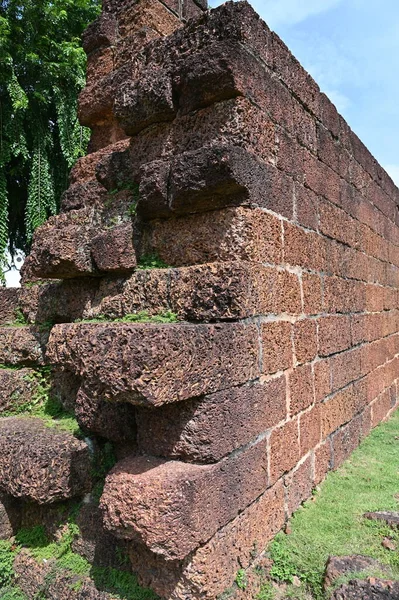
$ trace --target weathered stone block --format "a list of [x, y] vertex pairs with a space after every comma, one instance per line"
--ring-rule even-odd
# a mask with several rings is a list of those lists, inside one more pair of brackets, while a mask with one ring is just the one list
[[[84, 183], [96, 180], [96, 169], [101, 160], [106, 160], [107, 156], [114, 155], [118, 156], [128, 148], [129, 144], [129, 139], [125, 139], [102, 148], [79, 159], [75, 164], [70, 173], [70, 183]], [[107, 189], [114, 189], [118, 187], [118, 185], [106, 185]], [[100, 178], [100, 183], [103, 183]]]
[[21, 519], [21, 507], [18, 501], [10, 496], [0, 493], [0, 540], [6, 540], [12, 537], [20, 527]]
[[75, 414], [79, 424], [82, 428], [114, 442], [127, 442], [134, 444], [136, 437], [136, 428], [135, 409], [129, 404], [117, 404], [106, 401], [87, 390], [80, 388], [76, 398]]
[[88, 446], [83, 442], [78, 440], [70, 434], [47, 427], [39, 419], [25, 418], [5, 418], [0, 421], [0, 489], [10, 495], [15, 497], [34, 501], [40, 504], [47, 504], [73, 497], [82, 495], [90, 490], [90, 462]]
[[0, 287], [0, 324], [13, 323], [16, 317], [16, 313], [18, 306], [19, 296], [20, 292], [19, 288], [8, 288]]
[[300, 285], [297, 275], [282, 270], [242, 261], [234, 261], [190, 266], [176, 269], [156, 269], [138, 270], [127, 279], [105, 279], [101, 281], [98, 291], [86, 306], [83, 316], [89, 318], [102, 314], [114, 318], [146, 310], [150, 314], [156, 314], [169, 310], [178, 315], [179, 319], [198, 322], [205, 321], [241, 319], [260, 314], [277, 313], [281, 311], [298, 315], [301, 311]]
[[258, 160], [254, 155], [242, 148], [234, 147], [216, 146], [182, 154], [171, 160], [170, 169], [163, 161], [156, 161], [145, 166], [142, 171], [138, 212], [144, 219], [151, 219], [214, 210], [228, 206], [244, 205], [259, 206], [272, 209], [277, 211], [276, 203], [286, 203], [290, 205], [287, 216], [292, 216], [293, 184], [283, 173], [272, 166]]
[[81, 183], [74, 183], [64, 192], [61, 198], [61, 212], [68, 212], [72, 210], [76, 210], [93, 207], [100, 208], [107, 198], [107, 190], [101, 184], [96, 181], [89, 181]]
[[125, 83], [117, 92], [114, 107], [114, 112], [126, 134], [132, 136], [149, 126], [154, 124], [173, 120], [176, 114], [176, 109], [173, 102], [172, 83], [170, 75], [166, 72], [162, 70], [149, 68], [146, 72], [142, 72], [138, 81], [130, 82]]
[[[142, 254], [156, 253], [161, 259], [174, 266], [185, 266], [210, 262], [239, 260], [280, 264], [282, 259], [281, 221], [276, 217], [261, 210], [238, 207], [172, 219], [153, 221], [143, 235]], [[175, 243], [179, 238], [179, 245]]]
[[119, 463], [107, 477], [100, 505], [103, 511], [105, 527], [120, 537], [143, 542], [152, 551], [168, 560], [182, 559], [217, 532], [219, 528], [231, 521], [243, 509], [260, 495], [267, 488], [267, 459], [266, 440], [258, 442], [239, 453], [213, 465], [196, 465], [174, 461], [167, 462], [151, 457], [130, 457]]
[[90, 388], [116, 401], [155, 406], [209, 393], [254, 379], [259, 375], [257, 329], [255, 325], [233, 324], [200, 325], [180, 324], [95, 324], [79, 323], [54, 326], [51, 332], [46, 359], [53, 364], [60, 364], [83, 377]]
[[99, 280], [94, 278], [80, 278], [48, 283], [40, 282], [36, 285], [32, 285], [28, 287], [22, 287], [20, 291], [20, 303], [21, 309], [28, 322], [33, 323], [43, 323], [68, 322], [82, 318], [85, 312], [90, 307], [99, 285]]
[[133, 229], [131, 224], [122, 224], [107, 230], [94, 237], [91, 243], [91, 254], [95, 265], [98, 270], [104, 272], [130, 272], [135, 268], [137, 264], [135, 252], [133, 244]]
[[159, 556], [149, 551], [142, 545], [131, 544], [130, 558], [142, 584], [151, 587], [160, 595], [177, 600], [183, 600], [187, 598], [212, 600], [230, 587], [239, 569], [248, 567], [253, 560], [262, 552], [266, 545], [283, 525], [285, 519], [284, 504], [284, 488], [281, 481], [272, 488], [263, 493], [259, 498], [229, 523], [223, 527], [205, 544], [184, 561], [165, 561]]
[[95, 272], [90, 251], [92, 238], [99, 226], [99, 216], [91, 209], [81, 209], [76, 211], [72, 211], [50, 218], [46, 223], [36, 230], [31, 252], [24, 265], [24, 272], [29, 276], [44, 278], [60, 279], [91, 275]]
[[163, 456], [188, 461], [209, 463], [216, 462], [234, 450], [248, 443], [259, 435], [285, 419], [287, 415], [285, 378], [282, 377], [263, 384], [248, 385], [212, 394], [202, 399], [188, 401], [174, 405], [170, 405], [154, 409], [137, 408], [138, 442], [139, 449], [150, 455]]
[[0, 400], [0, 414], [6, 412], [17, 410], [22, 406], [29, 403], [36, 392], [38, 388], [38, 382], [35, 378], [35, 373], [32, 369], [24, 368], [17, 370], [0, 368], [0, 389], [2, 390]]
[[171, 309], [183, 319], [196, 321], [226, 319], [239, 319], [271, 313], [277, 314], [281, 312], [296, 314], [301, 313], [301, 302], [299, 280], [295, 275], [286, 271], [247, 262], [236, 261], [194, 266], [170, 270], [169, 280], [169, 300]]
[[117, 21], [114, 14], [103, 12], [96, 20], [87, 27], [82, 37], [83, 47], [86, 53], [88, 54], [98, 48], [102, 47], [111, 46], [115, 44], [118, 38]]
[[14, 366], [35, 366], [43, 363], [43, 353], [45, 346], [47, 336], [38, 329], [33, 326], [20, 327], [6, 326], [0, 328], [0, 364]]

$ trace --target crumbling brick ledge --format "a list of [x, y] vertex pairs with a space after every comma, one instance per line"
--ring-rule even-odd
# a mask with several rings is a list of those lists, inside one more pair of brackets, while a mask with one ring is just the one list
[[[60, 212], [36, 232], [31, 253], [24, 266], [24, 287], [18, 292], [3, 291], [0, 312], [5, 324], [17, 305], [31, 325], [21, 329], [1, 328], [0, 362], [31, 369], [41, 362], [51, 365], [59, 398], [74, 411], [87, 435], [113, 441], [119, 460], [107, 476], [100, 502], [103, 531], [124, 543], [140, 581], [168, 600], [215, 599], [233, 584], [237, 571], [249, 567], [328, 471], [339, 466], [367, 433], [397, 407], [399, 354], [399, 190], [285, 46], [246, 2], [229, 2], [211, 12], [200, 0], [104, 0], [102, 14], [85, 34], [89, 78], [80, 100], [80, 121], [93, 130], [89, 155], [77, 161]], [[14, 484], [0, 478], [0, 488], [13, 496]], [[46, 337], [39, 331], [42, 322], [54, 324]], [[16, 386], [20, 381], [9, 373], [4, 377]]]

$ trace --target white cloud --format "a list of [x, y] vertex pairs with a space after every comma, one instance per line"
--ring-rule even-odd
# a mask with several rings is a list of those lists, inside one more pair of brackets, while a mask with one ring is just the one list
[[393, 180], [396, 185], [399, 186], [399, 165], [389, 164], [388, 165], [384, 165], [384, 167], [387, 172]]
[[293, 25], [301, 22], [314, 15], [322, 13], [329, 10], [342, 2], [342, 0], [250, 0], [250, 3], [253, 7], [267, 23], [272, 28], [283, 25]]

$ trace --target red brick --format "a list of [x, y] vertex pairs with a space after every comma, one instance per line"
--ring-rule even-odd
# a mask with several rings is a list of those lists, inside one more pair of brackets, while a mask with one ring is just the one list
[[389, 390], [385, 390], [380, 396], [376, 398], [372, 405], [372, 426], [373, 428], [386, 418], [387, 415], [392, 408], [391, 403], [391, 398]]
[[308, 411], [300, 415], [300, 441], [301, 455], [304, 455], [319, 444], [321, 437], [321, 408], [319, 403]]
[[352, 385], [337, 393], [333, 396], [322, 403], [321, 408], [322, 406], [322, 435], [323, 439], [340, 427], [341, 425], [350, 421], [356, 412], [356, 395], [354, 387]]
[[188, 461], [209, 463], [217, 461], [234, 450], [248, 443], [259, 435], [287, 418], [285, 375], [259, 385], [236, 387], [209, 395], [203, 398], [159, 407], [156, 411], [139, 407], [135, 408], [138, 431], [138, 446], [140, 450], [149, 455], [163, 456]]
[[296, 182], [295, 187], [295, 195], [296, 217], [297, 222], [304, 227], [314, 230], [317, 230], [318, 226], [318, 211], [320, 200], [313, 191]]
[[359, 234], [357, 221], [346, 214], [344, 211], [330, 203], [325, 201], [319, 203], [319, 229], [323, 234], [346, 244], [354, 248], [359, 248]]
[[326, 262], [327, 258], [326, 253], [326, 245], [322, 236], [312, 232], [307, 232], [300, 228], [290, 223], [284, 222], [284, 261], [293, 266], [299, 266], [307, 269], [319, 271], [325, 269]]
[[332, 357], [330, 360], [330, 365], [332, 377], [332, 391], [337, 391], [349, 383], [356, 380], [363, 375], [362, 363], [361, 359], [363, 353], [362, 349], [354, 349]]
[[332, 437], [333, 459], [333, 468], [337, 469], [350, 455], [360, 443], [362, 420], [360, 415], [343, 427]]
[[292, 366], [293, 362], [292, 341], [291, 342], [292, 327], [290, 323], [282, 321], [263, 323], [261, 327], [263, 354], [263, 373], [267, 374], [286, 369]]
[[[236, 260], [246, 260], [266, 263], [281, 264], [282, 258], [281, 223], [278, 218], [259, 209], [248, 209], [240, 207], [170, 219], [153, 221], [144, 233], [142, 253], [147, 254], [155, 253], [168, 264], [175, 266], [183, 266], [217, 261]], [[175, 244], [177, 238], [180, 244]]]
[[288, 376], [290, 393], [290, 413], [293, 415], [305, 409], [314, 402], [313, 381], [313, 376], [311, 363], [296, 367]]
[[296, 418], [277, 428], [272, 431], [270, 439], [270, 482], [273, 483], [278, 479], [286, 472], [290, 471], [300, 459], [300, 452], [298, 426], [298, 419]]
[[313, 360], [317, 354], [318, 350], [317, 337], [317, 330], [316, 321], [311, 319], [305, 319], [296, 322], [294, 325], [294, 344], [296, 360], [300, 363], [308, 362]]
[[328, 439], [319, 446], [315, 451], [315, 484], [318, 485], [324, 478], [330, 469], [331, 467], [332, 456], [331, 453], [331, 441]]
[[320, 356], [326, 356], [345, 350], [351, 346], [351, 334], [350, 321], [349, 317], [343, 316], [327, 316], [318, 319], [318, 328], [319, 350]]
[[340, 176], [322, 162], [309, 153], [305, 153], [304, 158], [305, 185], [311, 189], [317, 195], [326, 197], [327, 199], [336, 204], [340, 203]]
[[329, 359], [321, 360], [315, 363], [313, 367], [314, 373], [314, 377], [315, 397], [316, 401], [320, 401], [330, 394], [332, 390], [331, 382], [330, 363]]
[[284, 478], [287, 491], [287, 513], [289, 517], [299, 508], [301, 504], [311, 496], [314, 485], [313, 476], [313, 459], [310, 455], [302, 464]]
[[167, 560], [182, 559], [207, 541], [222, 527], [234, 518], [265, 491], [268, 486], [267, 465], [267, 440], [263, 439], [215, 464], [209, 465], [190, 464], [179, 461], [167, 461], [149, 456], [131, 456], [119, 462], [107, 476], [101, 502], [105, 527], [124, 539], [142, 541], [150, 550], [161, 555]]
[[307, 273], [303, 273], [302, 278], [303, 296], [304, 312], [308, 315], [315, 315], [322, 312], [322, 281], [319, 275], [315, 275]]

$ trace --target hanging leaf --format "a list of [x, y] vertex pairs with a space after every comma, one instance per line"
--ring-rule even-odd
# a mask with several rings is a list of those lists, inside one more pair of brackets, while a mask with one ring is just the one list
[[26, 207], [26, 233], [28, 241], [31, 241], [34, 230], [45, 222], [49, 216], [55, 214], [57, 209], [55, 199], [53, 180], [48, 153], [48, 139], [44, 136], [38, 134], [35, 140], [32, 162], [31, 175], [28, 190], [28, 197]]
[[62, 192], [67, 187], [69, 170], [80, 156], [86, 152], [90, 132], [80, 126], [77, 120], [77, 97], [85, 82], [86, 57], [80, 42], [82, 32], [100, 11], [100, 0], [0, 0], [0, 194], [0, 251], [8, 241], [12, 253], [16, 247], [28, 252], [34, 229], [56, 212]]

